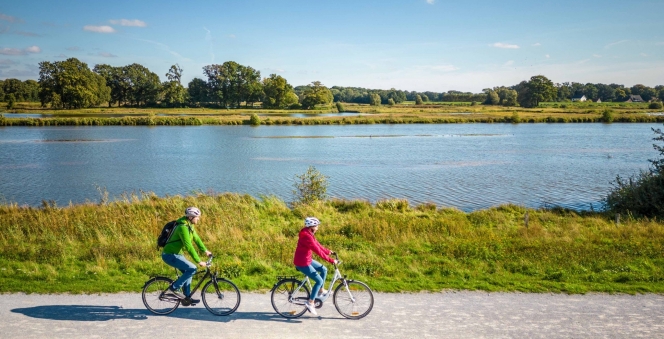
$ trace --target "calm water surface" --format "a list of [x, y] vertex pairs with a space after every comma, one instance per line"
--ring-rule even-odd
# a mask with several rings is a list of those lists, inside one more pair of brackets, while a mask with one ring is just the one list
[[550, 204], [579, 209], [589, 209], [591, 202], [596, 208], [617, 175], [627, 176], [648, 167], [647, 159], [658, 156], [652, 148], [652, 127], [661, 127], [656, 124], [442, 124], [415, 125], [291, 126], [268, 126], [84, 127], [20, 127], [0, 128], [0, 195], [5, 201], [39, 206], [42, 200], [54, 200], [60, 205], [99, 200], [98, 186], [106, 188], [112, 197], [124, 192], [153, 191], [159, 195], [188, 194], [194, 191], [237, 192], [257, 196], [274, 194], [290, 202], [294, 176], [305, 172], [311, 164], [330, 178], [329, 194], [334, 197], [375, 201], [386, 198], [406, 198], [413, 204], [428, 202], [470, 210], [508, 203], [514, 203], [534, 207]]

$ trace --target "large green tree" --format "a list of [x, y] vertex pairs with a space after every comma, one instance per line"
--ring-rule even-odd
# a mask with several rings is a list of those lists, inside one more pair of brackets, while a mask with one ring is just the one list
[[260, 81], [260, 72], [248, 66], [244, 66], [232, 61], [227, 61], [220, 65], [216, 64], [210, 65], [203, 67], [204, 73], [208, 79], [207, 83], [209, 87], [211, 96], [220, 104], [227, 107], [233, 105], [238, 108], [243, 101], [247, 104], [259, 100], [263, 90]]
[[166, 75], [168, 81], [162, 84], [163, 92], [163, 101], [167, 106], [172, 107], [182, 107], [187, 99], [187, 90], [182, 86], [181, 82], [182, 74], [182, 70], [177, 63], [176, 65], [172, 65]]
[[161, 82], [158, 75], [142, 65], [134, 63], [123, 67], [123, 77], [125, 77], [129, 85], [128, 97], [132, 104], [138, 106], [145, 106], [157, 103], [160, 99], [161, 87]]
[[530, 108], [538, 106], [540, 102], [551, 101], [557, 96], [557, 91], [553, 83], [549, 79], [541, 75], [531, 77], [530, 81], [526, 82], [525, 81], [518, 85], [518, 95], [517, 100], [521, 106]]
[[292, 102], [288, 102], [289, 93], [293, 93], [293, 86], [289, 84], [286, 79], [279, 75], [272, 74], [267, 78], [263, 78], [263, 90], [264, 94], [263, 101], [263, 107], [268, 108], [286, 108], [293, 104]]
[[187, 89], [189, 99], [190, 103], [194, 106], [200, 106], [205, 104], [214, 100], [210, 98], [208, 83], [204, 80], [199, 78], [195, 78], [189, 82]]
[[70, 58], [64, 61], [49, 62], [45, 61], [39, 63], [40, 71], [40, 76], [39, 80], [40, 90], [39, 96], [43, 106], [49, 104], [53, 107], [70, 109], [74, 108], [91, 107], [99, 105], [110, 100], [110, 89], [106, 84], [105, 78], [97, 74], [90, 70], [87, 64], [82, 62], [75, 58]]
[[319, 81], [313, 81], [304, 91], [302, 97], [302, 106], [307, 109], [313, 108], [317, 105], [323, 105], [331, 103], [333, 99], [333, 96], [330, 90], [326, 87]]

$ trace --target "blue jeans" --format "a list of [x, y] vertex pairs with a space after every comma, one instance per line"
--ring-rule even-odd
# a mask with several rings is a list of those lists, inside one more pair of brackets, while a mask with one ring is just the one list
[[313, 259], [309, 266], [296, 266], [296, 269], [304, 274], [315, 282], [312, 288], [310, 299], [313, 300], [317, 297], [319, 289], [323, 287], [327, 274], [327, 268], [318, 262]]
[[181, 271], [182, 275], [172, 284], [173, 289], [176, 290], [182, 288], [185, 296], [190, 297], [190, 288], [193, 276], [197, 270], [195, 265], [187, 260], [183, 255], [162, 253], [162, 258], [165, 263]]

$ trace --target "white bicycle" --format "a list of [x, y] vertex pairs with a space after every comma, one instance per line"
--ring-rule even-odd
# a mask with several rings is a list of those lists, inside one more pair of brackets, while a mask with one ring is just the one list
[[[342, 263], [338, 260], [338, 256], [334, 254], [338, 262], [334, 266], [335, 270], [327, 292], [314, 298], [315, 308], [321, 308], [326, 300], [332, 295], [335, 307], [340, 314], [345, 317], [351, 319], [360, 319], [369, 314], [373, 307], [374, 301], [372, 290], [363, 282], [346, 279], [346, 277], [341, 275], [338, 266]], [[276, 282], [271, 291], [271, 302], [274, 309], [277, 313], [286, 318], [296, 318], [302, 316], [307, 310], [305, 304], [310, 298], [311, 283], [306, 274], [303, 280], [299, 280], [294, 276], [278, 276]], [[340, 283], [333, 291], [333, 287], [338, 280]]]

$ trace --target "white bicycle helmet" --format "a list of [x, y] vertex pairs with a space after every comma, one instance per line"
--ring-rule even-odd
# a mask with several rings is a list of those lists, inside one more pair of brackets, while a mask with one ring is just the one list
[[188, 217], [197, 217], [201, 216], [201, 212], [198, 208], [194, 207], [188, 207], [185, 211], [185, 216]]
[[309, 217], [305, 218], [305, 227], [312, 227], [320, 225], [320, 221], [317, 218], [313, 217]]

